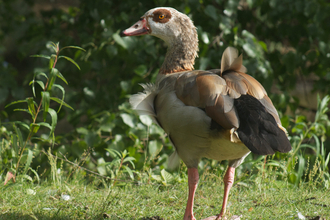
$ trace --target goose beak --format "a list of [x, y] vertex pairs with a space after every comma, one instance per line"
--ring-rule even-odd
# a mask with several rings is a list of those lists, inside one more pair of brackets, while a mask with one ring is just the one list
[[145, 18], [142, 18], [132, 26], [129, 28], [121, 32], [121, 34], [120, 34], [122, 37], [127, 36], [138, 36], [142, 35], [149, 34], [150, 30], [147, 26], [147, 23]]

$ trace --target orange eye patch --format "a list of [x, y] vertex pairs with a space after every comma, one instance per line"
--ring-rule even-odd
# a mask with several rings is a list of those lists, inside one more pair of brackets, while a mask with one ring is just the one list
[[162, 14], [160, 14], [159, 17], [159, 19], [164, 19], [166, 17]]

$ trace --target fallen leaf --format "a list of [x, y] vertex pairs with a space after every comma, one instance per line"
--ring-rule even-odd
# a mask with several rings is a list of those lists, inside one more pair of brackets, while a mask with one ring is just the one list
[[61, 194], [61, 199], [67, 201], [71, 199], [72, 198], [68, 195], [63, 194], [62, 196]]
[[9, 170], [6, 175], [6, 176], [4, 184], [5, 186], [9, 180], [12, 179], [13, 183], [15, 183], [16, 182], [15, 178], [15, 174], [14, 176]]
[[31, 195], [35, 195], [37, 193], [32, 189], [27, 189], [27, 194]]
[[305, 220], [306, 219], [304, 215], [301, 214], [303, 213], [297, 212], [298, 218], [300, 220]]

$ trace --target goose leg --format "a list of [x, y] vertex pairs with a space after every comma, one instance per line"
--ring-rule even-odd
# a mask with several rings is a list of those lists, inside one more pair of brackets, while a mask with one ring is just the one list
[[224, 192], [222, 208], [220, 214], [218, 215], [217, 216], [216, 220], [219, 219], [220, 219], [225, 215], [226, 209], [229, 193], [230, 190], [232, 186], [234, 181], [235, 169], [234, 167], [228, 167], [228, 168], [224, 177]]
[[220, 214], [219, 214], [216, 216], [211, 216], [207, 218], [203, 219], [204, 220], [214, 220], [227, 219], [223, 217], [225, 215], [228, 198], [229, 192], [233, 184], [234, 180], [235, 168], [233, 167], [228, 167], [228, 168], [224, 177], [224, 192], [222, 208]]
[[188, 180], [189, 192], [187, 204], [184, 217], [184, 220], [196, 220], [193, 214], [193, 209], [194, 197], [198, 182], [199, 178], [199, 176], [197, 168], [188, 168]]

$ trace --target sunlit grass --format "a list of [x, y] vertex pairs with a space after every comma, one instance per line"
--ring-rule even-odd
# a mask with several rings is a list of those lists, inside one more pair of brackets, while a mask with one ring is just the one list
[[[45, 182], [40, 185], [13, 183], [1, 187], [0, 200], [0, 219], [131, 219], [163, 219], [182, 219], [185, 208], [188, 190], [186, 178], [184, 176], [181, 182], [177, 182], [172, 185], [165, 186], [154, 182], [138, 184], [125, 183], [121, 186], [113, 187], [111, 183], [106, 184], [111, 188], [104, 187], [104, 181], [98, 180], [88, 184], [83, 181], [74, 180], [56, 185], [52, 182]], [[260, 174], [244, 177], [244, 182], [239, 179], [235, 183], [230, 193], [228, 211], [229, 220], [232, 215], [241, 215], [241, 219], [298, 219], [298, 212], [308, 219], [320, 217], [330, 220], [330, 189], [321, 188], [310, 182], [295, 186], [284, 180], [280, 181], [276, 180], [274, 171], [267, 171], [264, 177]], [[202, 219], [212, 215], [218, 214], [221, 208], [223, 190], [222, 177], [207, 172], [202, 175], [196, 194], [194, 211], [197, 219]], [[65, 195], [69, 195], [69, 200], [65, 200]]]

